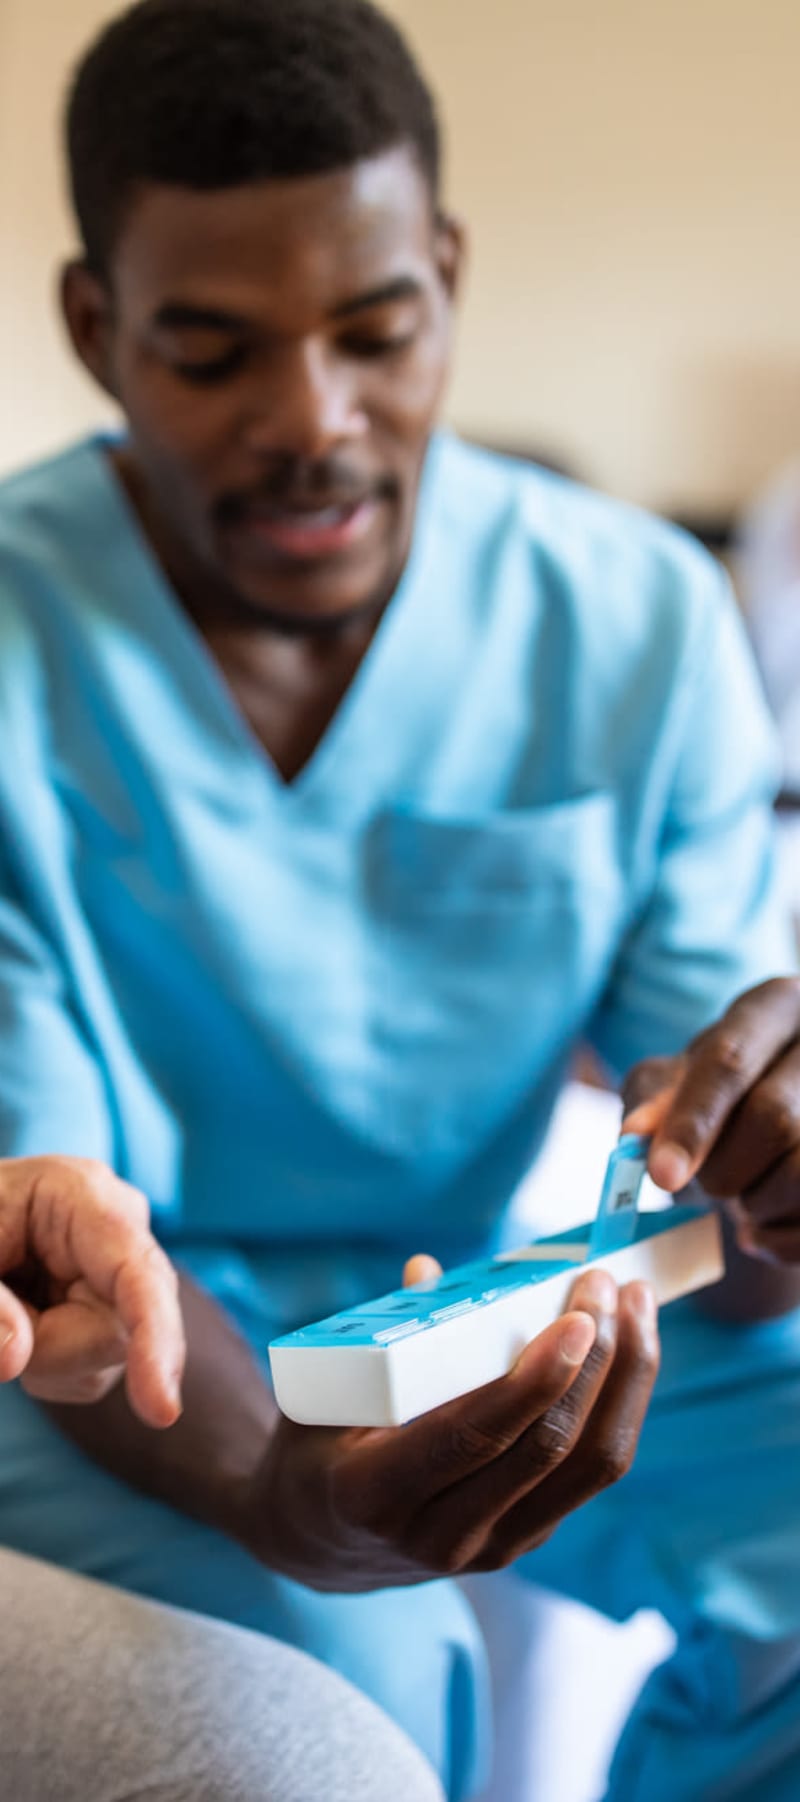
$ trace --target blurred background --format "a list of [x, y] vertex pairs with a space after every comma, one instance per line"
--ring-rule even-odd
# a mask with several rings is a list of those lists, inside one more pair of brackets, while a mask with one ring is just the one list
[[[473, 253], [451, 417], [461, 428], [497, 443], [539, 450], [615, 493], [670, 513], [722, 521], [745, 505], [800, 444], [800, 235], [795, 218], [800, 149], [800, 6], [793, 0], [493, 0], [389, 0], [388, 9], [406, 27], [437, 87], [449, 134], [448, 198], [471, 223]], [[73, 238], [63, 195], [57, 144], [59, 104], [67, 70], [92, 32], [117, 8], [100, 0], [0, 0], [0, 320], [5, 348], [0, 419], [0, 471], [47, 450], [100, 416], [98, 402], [64, 351], [53, 304], [54, 271]]]

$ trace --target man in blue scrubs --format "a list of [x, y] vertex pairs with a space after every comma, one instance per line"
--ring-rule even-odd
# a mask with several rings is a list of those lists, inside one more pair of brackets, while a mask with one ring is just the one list
[[114, 1582], [276, 1634], [335, 1664], [397, 1716], [438, 1764], [451, 1799], [474, 1794], [486, 1754], [483, 1646], [453, 1574], [511, 1562], [621, 1617], [646, 1604], [664, 1609], [679, 1647], [634, 1714], [610, 1780], [614, 1802], [721, 1796], [784, 1802], [800, 1784], [800, 1334], [795, 1277], [732, 1253], [732, 1287], [716, 1303], [741, 1325], [676, 1307], [664, 1323], [664, 1370], [629, 1478], [597, 1495], [629, 1466], [654, 1375], [658, 1342], [647, 1291], [594, 1278], [503, 1383], [395, 1434], [318, 1433], [277, 1423], [264, 1366], [274, 1333], [391, 1286], [415, 1245], [451, 1263], [512, 1239], [511, 1195], [539, 1146], [577, 1042], [589, 1041], [616, 1075], [646, 1056], [631, 1102], [653, 1093], [654, 1173], [674, 1189], [697, 1167], [714, 1195], [742, 1190], [750, 1245], [781, 1241], [798, 1199], [800, 1000], [793, 979], [757, 988], [686, 1054], [683, 1048], [744, 990], [791, 967], [771, 888], [772, 743], [733, 607], [713, 564], [669, 528], [558, 479], [466, 447], [438, 429], [464, 235], [441, 207], [438, 128], [429, 92], [393, 26], [356, 0], [147, 0], [106, 30], [80, 69], [69, 105], [69, 161], [84, 252], [64, 274], [64, 311], [77, 356], [126, 415], [125, 435], [83, 443], [0, 490], [0, 1152], [77, 1152], [106, 1160], [150, 1197], [160, 1238], [181, 1262], [189, 1351], [182, 1422], [159, 1438], [139, 1429], [120, 1395], [54, 1423], [15, 1390], [0, 1395], [0, 1541]]

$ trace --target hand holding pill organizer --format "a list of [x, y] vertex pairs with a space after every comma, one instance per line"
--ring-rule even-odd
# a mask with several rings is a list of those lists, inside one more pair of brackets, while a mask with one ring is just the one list
[[621, 1137], [609, 1160], [597, 1215], [592, 1224], [538, 1240], [516, 1251], [459, 1267], [434, 1280], [400, 1290], [276, 1340], [269, 1349], [276, 1398], [283, 1413], [300, 1424], [338, 1426], [397, 1426], [507, 1373], [530, 1340], [563, 1311], [578, 1273], [600, 1264], [620, 1285], [640, 1279], [651, 1284], [660, 1306], [718, 1281], [725, 1273], [718, 1217], [702, 1207], [677, 1204], [652, 1212], [640, 1207], [650, 1141], [630, 1135]]

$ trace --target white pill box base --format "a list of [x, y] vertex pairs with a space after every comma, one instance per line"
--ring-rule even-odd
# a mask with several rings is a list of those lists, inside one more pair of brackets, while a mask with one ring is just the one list
[[[609, 1271], [619, 1284], [641, 1279], [650, 1282], [661, 1305], [717, 1282], [725, 1272], [717, 1216], [677, 1207], [669, 1212], [640, 1215], [635, 1242], [585, 1262], [579, 1262], [589, 1228], [528, 1248], [511, 1259], [496, 1260], [491, 1269], [528, 1267], [529, 1279], [489, 1300], [445, 1305], [446, 1291], [453, 1292], [453, 1272], [438, 1285], [405, 1292], [406, 1302], [414, 1293], [424, 1300], [427, 1318], [381, 1334], [387, 1342], [343, 1343], [338, 1334], [353, 1330], [347, 1314], [277, 1341], [269, 1348], [276, 1399], [283, 1413], [301, 1424], [384, 1427], [398, 1425], [503, 1375], [512, 1367], [527, 1342], [563, 1312], [578, 1272], [597, 1266]], [[561, 1245], [568, 1261], [545, 1273]]]

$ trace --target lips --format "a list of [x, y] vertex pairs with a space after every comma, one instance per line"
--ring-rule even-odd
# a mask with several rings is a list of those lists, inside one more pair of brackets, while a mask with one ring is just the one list
[[277, 556], [305, 561], [332, 556], [358, 545], [368, 534], [374, 522], [379, 503], [374, 495], [357, 500], [298, 508], [273, 504], [253, 505], [244, 511], [237, 522], [237, 533], [245, 535], [250, 542]]

